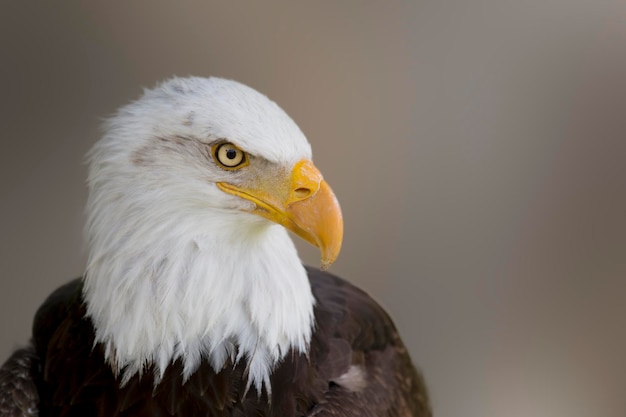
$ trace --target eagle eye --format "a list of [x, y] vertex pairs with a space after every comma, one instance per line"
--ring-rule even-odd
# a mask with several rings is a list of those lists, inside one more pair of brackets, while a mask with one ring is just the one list
[[227, 170], [239, 169], [247, 165], [248, 161], [246, 153], [233, 144], [227, 142], [225, 143], [220, 143], [213, 146], [213, 157], [220, 167]]

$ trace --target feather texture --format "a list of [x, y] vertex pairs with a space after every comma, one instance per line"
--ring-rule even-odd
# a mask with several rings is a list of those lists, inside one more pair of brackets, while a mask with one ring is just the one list
[[[47, 329], [47, 340], [37, 339], [37, 353], [42, 359], [44, 371], [40, 406], [49, 416], [223, 416], [421, 416], [430, 416], [430, 411], [425, 386], [421, 377], [416, 371], [389, 317], [369, 296], [347, 282], [325, 272], [309, 268], [308, 273], [313, 293], [317, 301], [315, 309], [316, 328], [312, 336], [308, 356], [292, 350], [278, 364], [270, 378], [273, 389], [271, 395], [246, 390], [246, 363], [228, 360], [217, 373], [207, 360], [201, 360], [196, 370], [185, 379], [183, 375], [184, 364], [179, 358], [168, 366], [157, 384], [151, 372], [133, 376], [122, 386], [121, 381], [104, 362], [104, 348], [98, 344], [93, 349], [94, 331], [90, 320], [84, 318], [85, 306], [80, 297], [83, 281], [76, 280], [54, 293], [39, 311], [46, 311], [36, 316], [35, 331]], [[360, 369], [360, 387], [355, 391], [353, 382], [343, 384], [351, 366]]]
[[0, 417], [35, 417], [39, 415], [39, 395], [36, 383], [38, 382], [39, 370], [39, 360], [32, 346], [28, 346], [14, 352], [7, 360], [0, 369]]

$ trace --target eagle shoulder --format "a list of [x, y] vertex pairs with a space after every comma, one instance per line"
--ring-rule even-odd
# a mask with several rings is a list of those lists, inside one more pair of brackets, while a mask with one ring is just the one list
[[311, 344], [310, 363], [317, 372], [318, 381], [327, 384], [323, 394], [307, 415], [323, 416], [327, 415], [342, 416], [431, 416], [431, 411], [424, 379], [414, 366], [407, 350], [392, 320], [382, 307], [366, 293], [343, 279], [313, 268], [308, 268], [309, 279], [317, 303], [315, 308], [316, 326]]
[[39, 415], [40, 399], [39, 390], [43, 383], [42, 367], [41, 358], [45, 357], [48, 342], [66, 315], [68, 308], [73, 300], [80, 297], [81, 281], [76, 279], [54, 291], [46, 300], [38, 310], [33, 325], [33, 343], [14, 352], [0, 368], [0, 417], [27, 417]]
[[34, 417], [38, 415], [38, 408], [39, 396], [37, 387], [39, 360], [31, 344], [29, 346], [16, 350], [0, 368], [0, 417]]

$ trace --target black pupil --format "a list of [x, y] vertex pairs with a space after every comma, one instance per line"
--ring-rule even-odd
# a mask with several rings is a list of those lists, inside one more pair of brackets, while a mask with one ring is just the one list
[[237, 151], [236, 150], [231, 148], [226, 151], [226, 157], [231, 160], [235, 159], [237, 155]]

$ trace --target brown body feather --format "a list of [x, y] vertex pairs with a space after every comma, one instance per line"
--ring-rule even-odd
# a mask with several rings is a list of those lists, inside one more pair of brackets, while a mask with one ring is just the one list
[[169, 366], [162, 381], [155, 386], [150, 372], [134, 377], [122, 388], [109, 366], [105, 364], [101, 347], [94, 344], [94, 333], [91, 323], [85, 317], [85, 308], [81, 298], [82, 280], [75, 280], [55, 291], [38, 311], [34, 325], [34, 343], [36, 351], [20, 350], [0, 369], [0, 417], [26, 416], [30, 405], [38, 400], [39, 416], [88, 417], [139, 416], [320, 416], [431, 416], [425, 384], [414, 366], [391, 320], [381, 307], [366, 294], [345, 281], [317, 269], [307, 269], [317, 304], [315, 308], [316, 325], [308, 357], [289, 353], [271, 376], [272, 396], [270, 401], [265, 393], [259, 396], [254, 390], [246, 392], [246, 373], [244, 360], [237, 364], [227, 363], [218, 374], [206, 362], [183, 384], [181, 363], [176, 362]]

